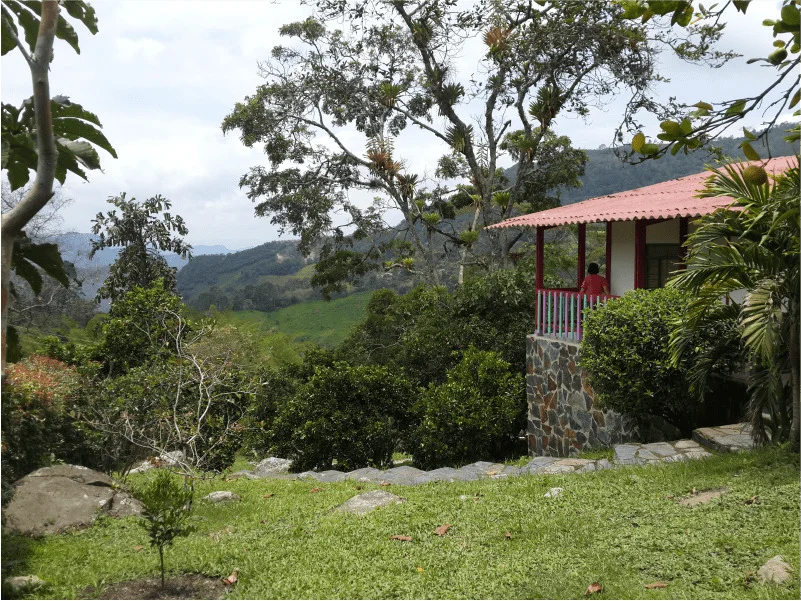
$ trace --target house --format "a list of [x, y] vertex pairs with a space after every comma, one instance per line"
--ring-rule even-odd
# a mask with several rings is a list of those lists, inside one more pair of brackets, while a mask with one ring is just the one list
[[[612, 411], [601, 411], [596, 407], [595, 396], [584, 372], [578, 365], [578, 344], [582, 336], [581, 323], [583, 312], [634, 289], [663, 287], [671, 271], [681, 267], [684, 241], [694, 227], [693, 220], [729, 206], [733, 201], [728, 197], [696, 198], [711, 172], [697, 174], [548, 210], [511, 218], [489, 227], [536, 229], [536, 290], [537, 300], [536, 331], [527, 338], [527, 393], [529, 408], [527, 435], [530, 454], [570, 456], [582, 450], [624, 442], [639, 436], [633, 421]], [[545, 289], [543, 281], [545, 244], [544, 233], [546, 229], [576, 224], [578, 231], [576, 286], [562, 289]], [[585, 240], [587, 223], [606, 223], [605, 277], [610, 283], [610, 296], [591, 296], [580, 294], [578, 290], [585, 275]], [[797, 164], [796, 157], [781, 157], [758, 163], [770, 174], [780, 173]]]

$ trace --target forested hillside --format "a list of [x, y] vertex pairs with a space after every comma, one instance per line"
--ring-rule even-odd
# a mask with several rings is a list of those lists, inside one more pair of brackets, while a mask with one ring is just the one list
[[[316, 257], [303, 258], [297, 250], [295, 240], [269, 242], [254, 248], [225, 255], [197, 256], [178, 272], [178, 287], [185, 300], [199, 309], [206, 310], [213, 304], [219, 309], [272, 311], [300, 302], [321, 298], [309, 283]], [[714, 163], [714, 156], [706, 151], [668, 156], [634, 165], [621, 162], [610, 147], [585, 151], [589, 157], [580, 188], [561, 190], [561, 202], [565, 204], [653, 184], [703, 171], [707, 165]], [[401, 291], [409, 289], [413, 279], [407, 275], [395, 273], [391, 274], [371, 274], [363, 278], [358, 288], [344, 293], [388, 287]], [[792, 155], [796, 150], [782, 139], [791, 124], [782, 124], [775, 127], [767, 137], [772, 156]], [[726, 156], [744, 158], [738, 146], [745, 138], [720, 138], [716, 143]], [[449, 283], [453, 279], [447, 264], [443, 263], [444, 281]], [[505, 173], [510, 180], [514, 179], [515, 169], [510, 169]], [[456, 216], [456, 221], [468, 218], [466, 214]], [[760, 146], [758, 150], [767, 157], [767, 150]]]

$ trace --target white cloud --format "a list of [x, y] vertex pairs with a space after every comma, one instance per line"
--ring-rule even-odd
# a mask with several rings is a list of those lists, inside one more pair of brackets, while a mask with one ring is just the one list
[[135, 59], [143, 58], [150, 62], [157, 58], [165, 49], [165, 44], [159, 41], [149, 38], [130, 39], [122, 37], [115, 40], [116, 52], [116, 57], [125, 62], [131, 61]]

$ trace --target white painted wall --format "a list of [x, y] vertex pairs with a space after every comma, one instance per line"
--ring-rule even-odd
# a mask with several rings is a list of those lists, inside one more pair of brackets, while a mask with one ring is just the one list
[[634, 262], [635, 258], [634, 245], [634, 221], [612, 222], [612, 250], [611, 263], [612, 269], [610, 285], [610, 293], [618, 296], [634, 288]]

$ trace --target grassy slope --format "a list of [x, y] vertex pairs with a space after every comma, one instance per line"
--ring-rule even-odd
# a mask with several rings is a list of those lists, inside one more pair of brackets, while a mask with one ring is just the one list
[[[228, 598], [581, 598], [588, 585], [597, 580], [605, 588], [592, 598], [799, 598], [799, 459], [774, 450], [760, 453], [720, 456], [704, 461], [615, 470], [578, 476], [528, 476], [504, 480], [388, 488], [408, 501], [359, 518], [330, 511], [353, 495], [377, 487], [351, 481], [335, 484], [294, 481], [205, 481], [198, 485], [198, 496], [223, 488], [241, 495], [243, 501], [222, 507], [196, 503], [196, 533], [178, 541], [166, 554], [167, 567], [222, 577], [239, 567], [239, 582]], [[25, 559], [3, 572], [3, 576], [35, 573], [53, 585], [39, 596], [77, 598], [86, 586], [157, 574], [157, 552], [147, 547], [147, 534], [133, 519], [104, 521], [87, 531], [35, 540], [3, 537], [3, 560]], [[787, 586], [761, 586], [748, 575], [777, 553], [791, 563], [795, 577]], [[729, 493], [705, 506], [682, 507], [674, 500], [691, 490], [728, 486]], [[553, 486], [565, 487], [564, 494], [555, 500], [542, 497]], [[432, 530], [446, 522], [453, 525], [445, 537], [435, 536]], [[646, 590], [644, 584], [667, 581], [666, 589]], [[413, 542], [388, 540], [395, 533], [412, 536]], [[758, 494], [761, 504], [743, 503]]]
[[372, 292], [361, 292], [343, 298], [335, 299], [329, 302], [318, 300], [304, 302], [269, 313], [254, 311], [229, 312], [218, 316], [218, 321], [244, 329], [258, 336], [259, 332], [266, 333], [272, 330], [277, 330], [299, 342], [307, 342], [332, 347], [342, 342], [348, 334], [351, 328], [364, 319], [364, 312]]

